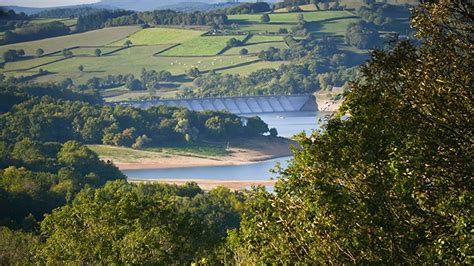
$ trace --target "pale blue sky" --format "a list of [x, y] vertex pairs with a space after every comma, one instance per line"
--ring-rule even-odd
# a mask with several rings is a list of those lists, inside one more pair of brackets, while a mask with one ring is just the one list
[[28, 7], [44, 7], [65, 6], [70, 5], [85, 4], [94, 3], [100, 1], [98, 0], [0, 0], [0, 6], [11, 5], [23, 6]]

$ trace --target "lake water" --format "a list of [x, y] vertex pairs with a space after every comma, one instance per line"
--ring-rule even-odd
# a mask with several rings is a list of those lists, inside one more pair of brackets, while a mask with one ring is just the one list
[[[192, 179], [196, 180], [200, 179], [229, 180], [268, 180], [276, 175], [268, 171], [273, 168], [277, 162], [283, 167], [287, 166], [287, 162], [291, 157], [282, 158], [242, 165], [228, 166], [214, 166], [198, 167], [176, 168], [149, 169], [131, 170], [124, 170], [123, 173], [130, 179], [138, 179], [142, 180], [155, 179]], [[251, 114], [246, 116], [258, 115], [271, 127], [276, 128], [280, 136], [285, 137], [290, 137], [303, 131], [307, 134], [311, 133], [313, 129], [320, 129], [320, 126], [330, 113], [318, 112], [283, 112], [279, 113]]]

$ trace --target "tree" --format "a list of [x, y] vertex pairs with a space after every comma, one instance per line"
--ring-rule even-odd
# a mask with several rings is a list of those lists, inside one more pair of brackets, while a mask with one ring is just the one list
[[144, 88], [144, 87], [141, 81], [137, 79], [133, 79], [129, 81], [128, 81], [126, 85], [126, 87], [130, 90], [134, 91], [139, 90], [143, 90]]
[[72, 51], [71, 51], [68, 49], [63, 49], [62, 51], [62, 55], [66, 58], [71, 58], [73, 55]]
[[39, 243], [39, 238], [31, 234], [18, 231], [14, 231], [9, 229], [5, 227], [0, 227], [0, 262], [11, 265], [22, 264], [33, 264], [34, 258], [34, 252], [36, 247]]
[[189, 183], [183, 186], [176, 186], [161, 184], [146, 184], [140, 185], [119, 181], [107, 183], [103, 188], [97, 189], [86, 188], [79, 193], [72, 204], [59, 208], [52, 214], [47, 216], [41, 225], [41, 234], [46, 240], [37, 255], [44, 262], [66, 262], [74, 264], [86, 261], [95, 264], [99, 263], [126, 264], [154, 264], [159, 265], [178, 264], [183, 265], [202, 260], [212, 265], [220, 264], [219, 249], [224, 243], [227, 230], [238, 227], [243, 198], [240, 194], [221, 188], [204, 193], [195, 183]]
[[82, 72], [84, 71], [84, 66], [83, 65], [79, 65], [78, 68], [79, 71]]
[[11, 62], [15, 61], [19, 59], [23, 56], [25, 55], [25, 51], [22, 49], [17, 50], [11, 49], [9, 49], [3, 53], [3, 58], [5, 62]]
[[472, 142], [474, 123], [472, 118], [474, 78], [472, 74], [472, 63], [474, 59], [473, 41], [470, 29], [474, 22], [466, 2], [440, 1], [423, 3], [414, 10], [413, 24], [420, 39], [419, 46], [403, 40], [395, 43], [387, 50], [373, 52], [371, 61], [361, 69], [361, 76], [353, 82], [340, 112], [329, 121], [324, 131], [308, 137], [302, 134], [298, 138], [302, 149], [296, 149], [294, 158], [286, 169], [280, 171], [281, 177], [275, 186], [275, 194], [265, 193], [261, 187], [252, 193], [248, 200], [249, 212], [242, 220], [240, 230], [232, 233], [229, 241], [239, 262], [289, 264], [400, 264], [445, 263], [471, 264], [474, 239], [471, 231], [473, 214], [472, 201], [473, 197], [472, 160], [474, 153]]
[[42, 48], [38, 48], [36, 51], [36, 55], [37, 57], [41, 57], [44, 53], [44, 50]]
[[270, 21], [270, 16], [267, 14], [263, 14], [261, 17], [260, 21], [262, 22], [260, 23], [269, 23]]
[[17, 54], [21, 57], [25, 55], [25, 51], [23, 49], [19, 49], [18, 51], [17, 49]]
[[305, 25], [306, 23], [304, 17], [304, 15], [302, 14], [298, 14], [297, 19], [298, 24], [301, 25]]
[[242, 41], [235, 38], [230, 38], [227, 42], [227, 47], [237, 47], [242, 45]]
[[246, 48], [242, 48], [240, 51], [240, 55], [247, 55], [248, 54], [248, 50]]
[[133, 44], [131, 40], [127, 40], [124, 42], [124, 46], [131, 47]]
[[102, 53], [102, 51], [101, 50], [97, 48], [94, 52], [94, 53], [96, 57], [100, 57]]
[[255, 117], [249, 117], [247, 120], [247, 124], [246, 126], [251, 135], [258, 135], [266, 133], [269, 131], [268, 125], [259, 117], [257, 116], [253, 116]]
[[327, 2], [323, 2], [321, 6], [322, 10], [329, 10], [329, 3]]
[[347, 27], [345, 35], [345, 39], [348, 44], [352, 46], [356, 47], [360, 49], [367, 49], [375, 47], [380, 44], [381, 40], [378, 32], [376, 28], [372, 25], [363, 21], [356, 23], [352, 23]]
[[278, 136], [278, 132], [276, 128], [270, 128], [269, 132], [271, 137], [276, 137]]
[[189, 77], [194, 78], [199, 77], [201, 73], [200, 72], [198, 68], [197, 67], [193, 67], [193, 68], [188, 69], [186, 73]]

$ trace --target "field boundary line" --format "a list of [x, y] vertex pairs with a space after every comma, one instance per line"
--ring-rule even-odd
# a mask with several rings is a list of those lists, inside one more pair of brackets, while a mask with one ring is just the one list
[[[251, 39], [253, 36], [253, 34], [247, 34], [247, 36], [241, 41], [242, 45], [236, 47], [240, 47], [245, 45], [247, 41]], [[233, 48], [235, 47], [231, 47], [227, 45], [225, 46], [227, 47], [225, 47], [215, 55], [219, 56], [222, 55], [227, 51], [232, 48]]]
[[[165, 52], [181, 45], [181, 43], [179, 43], [177, 44], [171, 45], [171, 46], [164, 49], [153, 54], [152, 56], [158, 57], [161, 54]], [[168, 57], [166, 56], [160, 56], [163, 57]]]
[[48, 62], [34, 66], [30, 67], [31, 68], [17, 69], [5, 71], [5, 73], [14, 72], [18, 71], [19, 72], [23, 72], [30, 71], [36, 68], [44, 66], [55, 63], [68, 59], [71, 59], [69, 58], [64, 57], [62, 58], [61, 58]]

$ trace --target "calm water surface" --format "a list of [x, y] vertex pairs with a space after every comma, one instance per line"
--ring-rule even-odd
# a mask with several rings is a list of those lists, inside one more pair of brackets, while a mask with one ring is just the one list
[[[234, 180], [268, 180], [276, 175], [268, 171], [273, 168], [277, 162], [283, 167], [287, 166], [287, 161], [292, 157], [286, 157], [260, 162], [234, 166], [216, 166], [177, 168], [150, 169], [132, 170], [124, 170], [123, 173], [130, 179], [201, 179]], [[325, 118], [331, 113], [315, 112], [292, 112], [284, 113], [279, 113], [253, 114], [245, 116], [259, 115], [270, 127], [275, 127], [281, 137], [290, 137], [303, 131], [307, 134], [311, 133], [313, 129], [320, 129], [320, 125], [324, 122]]]

